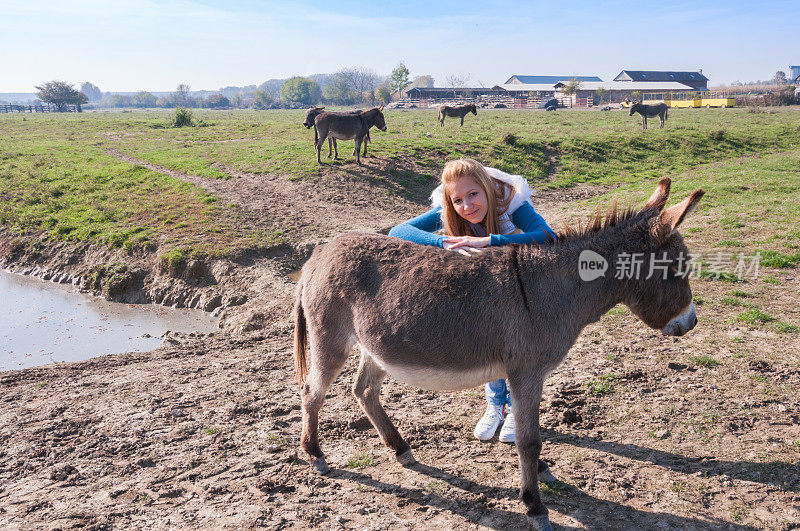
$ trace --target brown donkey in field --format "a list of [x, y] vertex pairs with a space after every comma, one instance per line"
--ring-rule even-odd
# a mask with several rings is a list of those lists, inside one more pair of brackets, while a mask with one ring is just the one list
[[643, 130], [647, 130], [647, 118], [658, 116], [660, 120], [660, 128], [663, 128], [668, 114], [669, 107], [664, 103], [660, 103], [656, 105], [646, 105], [639, 102], [634, 102], [630, 108], [629, 116], [631, 116], [635, 113], [639, 113], [642, 118], [642, 126]]
[[[585, 325], [596, 321], [617, 303], [625, 303], [645, 324], [671, 335], [683, 335], [697, 323], [687, 272], [688, 250], [677, 228], [705, 193], [700, 189], [678, 204], [665, 210], [671, 180], [664, 178], [641, 211], [617, 212], [615, 205], [602, 223], [599, 214], [583, 232], [561, 234], [552, 245], [492, 247], [474, 258], [377, 234], [348, 233], [316, 249], [303, 268], [295, 303], [295, 359], [302, 403], [302, 448], [312, 457], [312, 465], [320, 474], [330, 471], [318, 440], [318, 418], [327, 390], [342, 369], [355, 342], [361, 345], [361, 361], [352, 391], [381, 438], [405, 467], [416, 464], [408, 443], [401, 436], [379, 402], [381, 384], [387, 373], [400, 382], [430, 390], [454, 390], [470, 388], [498, 378], [508, 378], [516, 417], [516, 443], [521, 469], [521, 495], [531, 525], [541, 530], [551, 529], [547, 510], [540, 498], [537, 477], [552, 478], [546, 465], [539, 460], [542, 443], [539, 424], [539, 411], [545, 377], [561, 363]], [[637, 256], [640, 275], [616, 275], [607, 265], [621, 262]]]
[[360, 147], [364, 141], [364, 155], [366, 155], [366, 145], [365, 140], [368, 135], [369, 130], [373, 125], [382, 131], [386, 131], [385, 119], [382, 112], [383, 106], [365, 111], [361, 111], [355, 114], [323, 112], [314, 118], [315, 132], [319, 131], [319, 137], [315, 141], [317, 160], [321, 165], [320, 155], [322, 144], [328, 137], [343, 140], [355, 139], [355, 155], [360, 166]]
[[475, 115], [477, 115], [476, 104], [467, 104], [460, 106], [452, 107], [443, 105], [439, 107], [438, 114], [438, 119], [440, 126], [444, 127], [444, 117], [460, 117], [460, 125], [463, 126], [464, 120], [464, 116], [471, 112]]
[[[325, 107], [318, 107], [312, 106], [306, 110], [305, 117], [303, 124], [307, 129], [313, 127], [315, 132], [314, 145], [318, 142], [318, 132], [315, 123], [315, 118], [324, 111]], [[338, 148], [336, 139], [330, 135], [328, 139], [329, 152], [326, 158], [331, 158], [332, 154], [334, 154], [333, 158], [338, 160]], [[364, 111], [359, 109], [338, 113], [331, 111], [326, 111], [334, 114], [351, 115], [357, 115]], [[363, 156], [366, 156], [367, 150], [367, 145], [371, 140], [368, 130], [363, 142], [364, 143]], [[355, 157], [356, 153], [354, 148], [353, 154]]]

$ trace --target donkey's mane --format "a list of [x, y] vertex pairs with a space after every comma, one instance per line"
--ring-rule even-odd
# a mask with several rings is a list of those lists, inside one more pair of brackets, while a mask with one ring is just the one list
[[641, 210], [631, 207], [620, 209], [618, 205], [618, 201], [615, 199], [608, 208], [604, 217], [601, 209], [599, 209], [588, 218], [585, 227], [579, 221], [577, 229], [565, 223], [563, 229], [556, 233], [556, 243], [567, 243], [583, 239], [597, 234], [609, 228], [617, 226], [624, 223], [633, 224], [652, 215], [657, 213], [657, 209], [647, 208]]

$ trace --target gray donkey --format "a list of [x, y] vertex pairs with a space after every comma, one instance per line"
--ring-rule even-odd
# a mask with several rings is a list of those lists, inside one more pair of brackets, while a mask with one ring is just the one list
[[438, 114], [438, 119], [440, 126], [444, 127], [444, 121], [445, 117], [460, 117], [460, 125], [463, 126], [464, 120], [464, 116], [471, 112], [475, 115], [477, 115], [476, 104], [467, 104], [465, 105], [452, 107], [443, 105], [439, 107]]
[[361, 164], [359, 151], [361, 146], [368, 134], [369, 130], [373, 125], [382, 131], [386, 131], [385, 119], [382, 112], [383, 106], [353, 114], [342, 114], [326, 112], [317, 115], [314, 119], [314, 124], [319, 136], [315, 143], [315, 147], [318, 163], [321, 164], [320, 155], [322, 145], [326, 139], [330, 137], [341, 140], [355, 139], [355, 156], [359, 165]]
[[[306, 110], [305, 117], [303, 124], [307, 129], [313, 127], [315, 132], [314, 145], [318, 142], [318, 132], [315, 123], [315, 118], [324, 111], [325, 107], [318, 107], [312, 106]], [[338, 148], [336, 139], [330, 135], [328, 139], [329, 152], [326, 158], [331, 158], [332, 154], [334, 159], [338, 159]], [[359, 109], [337, 113], [333, 111], [326, 111], [334, 114], [353, 115], [357, 115], [364, 111]], [[368, 131], [364, 139], [363, 157], [367, 155], [367, 145], [371, 140], [370, 136]], [[356, 153], [354, 148], [353, 154], [355, 157]]]
[[663, 128], [667, 117], [669, 107], [664, 103], [660, 103], [656, 105], [645, 105], [640, 102], [634, 102], [630, 108], [629, 116], [631, 116], [635, 113], [639, 113], [642, 118], [642, 124], [643, 130], [647, 130], [647, 118], [658, 116], [660, 119], [660, 128]]
[[[683, 201], [665, 210], [671, 180], [664, 178], [641, 211], [618, 212], [615, 203], [603, 223], [599, 214], [582, 232], [566, 231], [550, 245], [513, 245], [491, 248], [473, 257], [375, 234], [349, 233], [317, 248], [302, 270], [295, 301], [295, 360], [302, 404], [302, 448], [310, 455], [314, 469], [323, 474], [329, 471], [318, 437], [319, 413], [330, 385], [341, 371], [355, 342], [361, 345], [361, 360], [352, 391], [382, 440], [404, 467], [417, 464], [408, 443], [403, 439], [379, 402], [381, 385], [386, 373], [403, 383], [431, 390], [468, 389], [498, 378], [508, 378], [515, 410], [517, 448], [521, 471], [521, 498], [527, 509], [528, 522], [539, 530], [551, 530], [547, 510], [540, 498], [537, 478], [553, 480], [546, 464], [539, 459], [542, 445], [538, 418], [544, 379], [560, 364], [586, 324], [595, 322], [617, 303], [625, 303], [644, 323], [669, 335], [683, 335], [697, 323], [688, 276], [688, 250], [676, 228], [697, 205], [704, 192], [699, 189]], [[619, 263], [638, 256], [640, 275], [605, 274], [609, 264]]]

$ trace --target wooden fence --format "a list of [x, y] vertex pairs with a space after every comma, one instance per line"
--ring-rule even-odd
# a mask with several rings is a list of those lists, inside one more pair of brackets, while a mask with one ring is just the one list
[[[47, 104], [24, 105], [14, 104], [0, 104], [0, 113], [12, 113], [16, 112], [27, 113], [36, 113], [59, 112], [57, 107], [55, 105]], [[81, 107], [78, 105], [66, 105], [63, 110], [63, 112], [81, 112]]]

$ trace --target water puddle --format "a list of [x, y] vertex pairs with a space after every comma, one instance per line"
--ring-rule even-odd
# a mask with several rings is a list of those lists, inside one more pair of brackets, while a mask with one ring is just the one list
[[161, 341], [160, 336], [167, 331], [204, 333], [218, 331], [219, 320], [200, 310], [176, 309], [153, 305], [138, 305], [115, 303], [77, 291], [74, 286], [55, 284], [26, 276], [13, 274], [0, 270], [0, 370], [18, 369], [65, 361], [79, 361], [102, 355], [129, 352], [145, 352], [157, 348]]
[[301, 268], [291, 272], [286, 275], [288, 279], [292, 281], [293, 282], [298, 282], [301, 276], [302, 270], [302, 268]]

